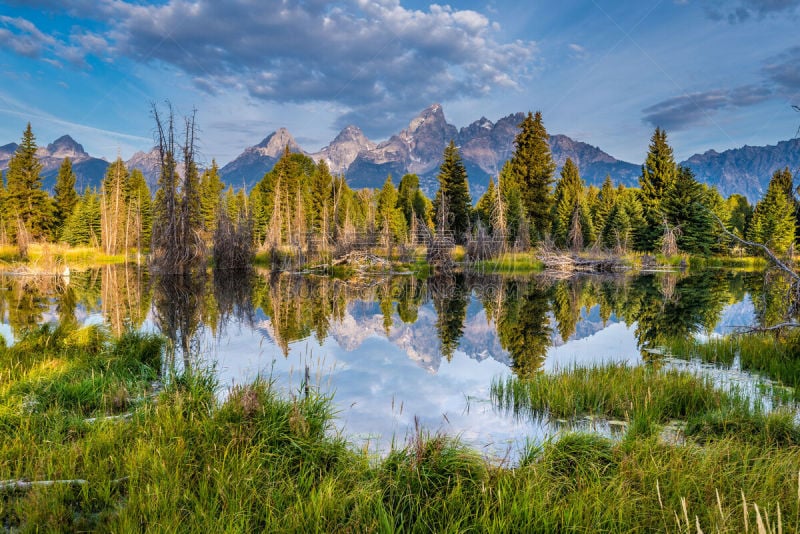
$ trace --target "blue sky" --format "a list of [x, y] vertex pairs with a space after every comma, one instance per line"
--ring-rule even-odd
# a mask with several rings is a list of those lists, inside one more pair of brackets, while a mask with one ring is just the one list
[[541, 110], [548, 132], [565, 134], [601, 148], [620, 159], [641, 163], [656, 124], [665, 128], [679, 160], [705, 150], [769, 144], [795, 136], [800, 118], [790, 105], [800, 103], [800, 0], [518, 1], [502, 0], [453, 2], [449, 5], [407, 0], [290, 1], [136, 0], [0, 0], [0, 144], [18, 140], [28, 120], [42, 145], [68, 132], [92, 154], [110, 159], [152, 147], [151, 102], [170, 100], [180, 113], [197, 108], [202, 156], [225, 163], [282, 125], [288, 128], [306, 150], [315, 151], [328, 143], [346, 124], [355, 123], [377, 142], [402, 129], [422, 109], [435, 102], [442, 103], [448, 121], [461, 128], [484, 115], [493, 121], [516, 111]]

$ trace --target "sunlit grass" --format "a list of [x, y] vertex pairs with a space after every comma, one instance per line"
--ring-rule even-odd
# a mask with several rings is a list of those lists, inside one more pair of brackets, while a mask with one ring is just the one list
[[[10, 383], [0, 392], [0, 481], [62, 481], [29, 489], [0, 488], [0, 525], [10, 531], [221, 532], [697, 532], [697, 524], [705, 532], [757, 532], [758, 521], [776, 526], [779, 506], [783, 532], [797, 531], [800, 514], [800, 448], [792, 441], [796, 427], [784, 414], [763, 421], [734, 394], [716, 391], [704, 381], [678, 373], [613, 366], [585, 372], [576, 369], [523, 382], [502, 382], [503, 395], [518, 405], [540, 403], [553, 413], [571, 414], [588, 411], [639, 418], [625, 439], [615, 442], [593, 434], [566, 434], [529, 447], [518, 467], [488, 461], [453, 438], [417, 429], [406, 444], [380, 460], [355, 451], [333, 430], [331, 400], [313, 392], [306, 398], [282, 398], [269, 380], [232, 388], [225, 402], [219, 402], [214, 377], [203, 369], [159, 376], [164, 388], [155, 396], [147, 389], [161, 370], [161, 339], [130, 332], [114, 340], [99, 329], [72, 330], [43, 327], [22, 335], [15, 346], [0, 349], [0, 378]], [[648, 428], [672, 417], [686, 417], [692, 441], [680, 446], [663, 442]], [[54, 395], [72, 386], [80, 391], [75, 398]], [[88, 380], [96, 380], [102, 394], [81, 388]], [[21, 399], [40, 399], [20, 413]], [[111, 393], [123, 402], [115, 406]]]
[[544, 269], [543, 263], [534, 257], [532, 253], [516, 253], [508, 252], [499, 257], [480, 261], [474, 263], [471, 268], [474, 270], [485, 273], [508, 274], [513, 274], [539, 272]]

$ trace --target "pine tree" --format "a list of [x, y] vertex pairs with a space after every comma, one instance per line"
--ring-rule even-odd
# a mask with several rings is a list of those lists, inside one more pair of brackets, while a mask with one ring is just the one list
[[662, 204], [662, 209], [665, 219], [672, 228], [681, 228], [676, 240], [679, 250], [692, 254], [701, 254], [708, 255], [715, 240], [714, 224], [711, 213], [710, 207], [707, 203], [707, 196], [701, 184], [695, 180], [693, 173], [689, 168], [680, 166], [675, 179], [666, 190]]
[[765, 195], [757, 204], [754, 211], [749, 231], [749, 236], [751, 240], [764, 244], [777, 253], [785, 253], [794, 241], [795, 233], [795, 218], [793, 210], [792, 200], [786, 193], [786, 170], [777, 170], [773, 175]]
[[497, 188], [492, 177], [490, 177], [489, 185], [486, 192], [481, 197], [476, 204], [475, 210], [481, 222], [490, 232], [494, 232], [495, 214], [494, 212], [497, 205]]
[[407, 227], [411, 229], [413, 217], [416, 215], [424, 220], [424, 214], [418, 212], [418, 208], [415, 208], [415, 201], [417, 201], [417, 196], [421, 193], [419, 187], [419, 177], [415, 174], [405, 174], [401, 179], [398, 188], [398, 195], [397, 206], [402, 212], [405, 218]]
[[59, 169], [54, 189], [55, 194], [54, 197], [55, 210], [54, 217], [54, 236], [60, 237], [66, 219], [71, 215], [78, 200], [78, 195], [75, 189], [76, 177], [73, 171], [71, 161], [67, 156], [62, 163]]
[[0, 244], [7, 244], [9, 233], [9, 211], [6, 207], [6, 197], [7, 193], [4, 173], [0, 169]]
[[218, 220], [218, 210], [222, 193], [225, 187], [221, 179], [216, 161], [213, 158], [211, 167], [203, 172], [200, 178], [200, 211], [202, 216], [203, 226], [206, 232], [213, 234]]
[[386, 235], [391, 237], [396, 241], [403, 241], [407, 233], [406, 220], [402, 211], [398, 206], [398, 190], [394, 187], [390, 174], [385, 181], [383, 186], [377, 196], [376, 224], [379, 231]]
[[98, 246], [100, 241], [101, 229], [101, 212], [99, 195], [95, 192], [87, 188], [79, 198], [72, 212], [65, 222], [61, 238], [71, 246]]
[[126, 189], [127, 219], [126, 226], [128, 233], [127, 243], [131, 246], [135, 246], [138, 253], [150, 246], [152, 230], [152, 204], [151, 193], [143, 174], [140, 169], [134, 169], [129, 176]]
[[610, 176], [606, 175], [603, 183], [597, 197], [597, 201], [594, 205], [592, 211], [592, 217], [596, 233], [599, 235], [604, 227], [607, 219], [614, 205], [616, 198], [616, 193]]
[[21, 238], [18, 233], [22, 228], [27, 234], [26, 238], [40, 239], [49, 237], [53, 219], [53, 206], [51, 198], [42, 188], [41, 175], [42, 166], [36, 155], [37, 146], [29, 122], [14, 156], [10, 160], [6, 177], [7, 183], [4, 209], [8, 212], [11, 234], [17, 244]]
[[664, 215], [661, 204], [667, 191], [677, 177], [677, 167], [674, 160], [672, 148], [668, 145], [666, 132], [657, 127], [651, 139], [647, 157], [642, 169], [640, 180], [640, 199], [642, 206], [645, 225], [638, 233], [637, 248], [644, 251], [653, 251], [657, 248], [664, 229]]
[[753, 215], [753, 208], [742, 194], [732, 194], [726, 201], [726, 206], [727, 210], [730, 214], [729, 224], [732, 232], [740, 237], [744, 238], [748, 233], [749, 226]]
[[552, 219], [552, 236], [557, 246], [562, 247], [575, 244], [570, 242], [569, 235], [579, 229], [586, 244], [590, 243], [594, 236], [594, 230], [590, 222], [591, 218], [584, 200], [584, 184], [579, 174], [578, 166], [568, 157], [561, 172], [561, 177], [556, 186], [554, 193], [554, 201]]
[[309, 209], [311, 230], [316, 233], [324, 232], [326, 234], [330, 233], [332, 207], [333, 183], [333, 179], [328, 166], [324, 160], [320, 160], [311, 178], [310, 191], [310, 204]]
[[550, 212], [552, 203], [551, 188], [556, 167], [551, 154], [548, 135], [543, 124], [541, 112], [536, 111], [535, 115], [529, 113], [519, 126], [520, 130], [515, 139], [515, 150], [510, 160], [510, 178], [519, 190], [521, 202], [530, 227], [531, 237], [535, 240], [541, 239], [550, 229]]
[[102, 184], [101, 213], [101, 238], [103, 250], [107, 254], [117, 254], [125, 250], [126, 246], [128, 214], [127, 193], [129, 173], [123, 160], [119, 156], [108, 168]]
[[468, 186], [466, 169], [461, 158], [459, 151], [452, 139], [444, 151], [444, 156], [438, 177], [440, 187], [436, 194], [434, 202], [434, 220], [436, 220], [444, 197], [446, 201], [450, 219], [447, 226], [452, 232], [457, 243], [462, 243], [470, 225], [471, 211], [471, 199]]

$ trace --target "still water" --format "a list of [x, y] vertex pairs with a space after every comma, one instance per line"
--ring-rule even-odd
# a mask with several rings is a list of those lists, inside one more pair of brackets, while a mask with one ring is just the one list
[[0, 276], [0, 333], [9, 343], [23, 329], [43, 322], [70, 321], [79, 324], [105, 323], [116, 334], [129, 327], [161, 332], [172, 341], [174, 366], [212, 366], [218, 378], [223, 398], [231, 385], [246, 383], [258, 376], [267, 377], [284, 395], [303, 395], [307, 376], [311, 387], [332, 398], [337, 412], [336, 429], [355, 445], [379, 453], [403, 441], [418, 428], [455, 435], [493, 458], [515, 457], [526, 442], [546, 440], [566, 424], [613, 435], [616, 427], [605, 422], [519, 419], [492, 406], [489, 393], [492, 380], [609, 362], [672, 365], [712, 375], [722, 384], [738, 384], [755, 391], [764, 379], [736, 368], [716, 368], [662, 356], [660, 347], [672, 338], [711, 338], [740, 327], [772, 323], [784, 313], [783, 282], [760, 273], [711, 270], [701, 272], [555, 278], [546, 275], [510, 276], [460, 275], [419, 279], [409, 276], [363, 277], [347, 280], [326, 277], [258, 272], [245, 276], [152, 277], [142, 268], [110, 266], [73, 274], [69, 279]]

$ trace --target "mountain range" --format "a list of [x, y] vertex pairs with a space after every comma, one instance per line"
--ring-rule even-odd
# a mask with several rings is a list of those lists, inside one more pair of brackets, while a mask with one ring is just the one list
[[[518, 127], [524, 117], [523, 113], [511, 114], [494, 122], [484, 117], [460, 129], [448, 123], [440, 104], [434, 104], [413, 118], [404, 130], [379, 143], [369, 140], [357, 126], [351, 125], [344, 128], [329, 145], [314, 153], [305, 152], [286, 128], [280, 128], [243, 152], [220, 169], [223, 180], [235, 187], [251, 188], [272, 168], [288, 145], [290, 151], [306, 154], [316, 161], [324, 160], [334, 174], [344, 174], [352, 188], [379, 187], [390, 173], [396, 183], [406, 173], [417, 173], [424, 191], [431, 197], [439, 186], [436, 179], [445, 146], [452, 140], [457, 144], [468, 172], [471, 193], [475, 201], [486, 189], [490, 176], [497, 176], [502, 166], [511, 156]], [[746, 146], [721, 152], [712, 150], [692, 156], [681, 164], [690, 167], [700, 181], [716, 186], [724, 197], [737, 192], [754, 202], [762, 196], [774, 171], [787, 166], [794, 171], [800, 166], [800, 138], [760, 147]], [[640, 165], [616, 159], [599, 148], [563, 135], [550, 135], [551, 152], [559, 170], [568, 157], [578, 165], [581, 175], [588, 184], [599, 186], [607, 174], [618, 184], [637, 186], [641, 170]], [[77, 189], [99, 186], [108, 164], [105, 160], [90, 156], [79, 143], [66, 134], [37, 152], [43, 164], [43, 184], [46, 189], [52, 190], [59, 167], [65, 157], [71, 157], [78, 180]], [[148, 152], [138, 152], [126, 162], [128, 167], [141, 169], [152, 187], [157, 180], [159, 158], [155, 149]], [[0, 170], [4, 170], [18, 145], [11, 143], [0, 147]]]

